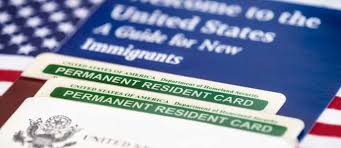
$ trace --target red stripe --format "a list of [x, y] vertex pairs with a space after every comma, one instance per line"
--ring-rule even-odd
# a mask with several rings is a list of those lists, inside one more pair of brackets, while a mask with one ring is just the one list
[[322, 123], [316, 123], [312, 130], [311, 129], [310, 134], [314, 135], [327, 136], [340, 137], [341, 139], [341, 126], [333, 125]]
[[7, 81], [12, 82], [16, 81], [19, 77], [21, 73], [21, 71], [7, 70], [0, 70], [0, 81]]
[[331, 104], [329, 104], [328, 108], [337, 109], [337, 110], [341, 110], [341, 97], [336, 96], [335, 98], [334, 96], [333, 102], [332, 100]]

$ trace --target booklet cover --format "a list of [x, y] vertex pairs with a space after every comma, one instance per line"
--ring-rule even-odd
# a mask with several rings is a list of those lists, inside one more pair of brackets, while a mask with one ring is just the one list
[[261, 1], [257, 0], [247, 1], [179, 0], [175, 1], [157, 0], [130, 0], [126, 1], [105, 1], [67, 42], [60, 48], [59, 53], [81, 57], [145, 68], [187, 76], [260, 89], [283, 93], [287, 99], [279, 114], [304, 120], [306, 127], [305, 132], [310, 129], [314, 122], [329, 102], [340, 86], [341, 70], [341, 47], [339, 34], [341, 22], [341, 12], [333, 10], [271, 1]]

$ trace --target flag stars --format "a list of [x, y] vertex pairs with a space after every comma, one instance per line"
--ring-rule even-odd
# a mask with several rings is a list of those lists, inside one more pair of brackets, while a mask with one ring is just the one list
[[10, 0], [10, 4], [14, 5], [15, 6], [20, 6], [25, 4], [26, 2], [26, 0]]
[[38, 16], [27, 19], [26, 24], [27, 26], [32, 27], [33, 27], [33, 28], [38, 26], [42, 24], [42, 20], [38, 17], [36, 17]]
[[22, 34], [17, 34], [19, 35], [15, 35], [10, 39], [10, 43], [19, 45], [20, 44], [26, 41], [27, 41], [27, 37]]
[[26, 17], [32, 16], [34, 12], [33, 8], [28, 6], [20, 9], [19, 8], [18, 15], [25, 18]]
[[59, 31], [67, 34], [72, 32], [74, 30], [74, 26], [70, 23], [66, 22], [64, 23], [60, 23], [57, 28]]
[[55, 38], [51, 38], [49, 39], [44, 39], [42, 45], [42, 47], [45, 47], [51, 50], [52, 49], [56, 48], [59, 44], [59, 43]]
[[1, 12], [0, 15], [0, 23], [4, 24], [4, 23], [8, 22], [11, 18], [11, 16], [6, 12]]
[[41, 38], [45, 37], [51, 33], [51, 32], [48, 28], [44, 27], [43, 28], [39, 28], [34, 31], [34, 36], [41, 37]]
[[78, 0], [66, 0], [65, 3], [66, 6], [70, 8], [75, 8], [79, 6], [81, 2]]
[[87, 17], [89, 13], [88, 9], [84, 8], [79, 8], [77, 9], [73, 12], [76, 17], [79, 18], [83, 19]]
[[62, 12], [55, 12], [57, 13], [53, 13], [49, 18], [50, 20], [54, 22], [58, 22], [63, 21], [66, 17], [64, 13]]
[[58, 6], [57, 3], [53, 2], [47, 2], [49, 3], [44, 3], [41, 7], [42, 11], [47, 12], [52, 12], [56, 10]]
[[14, 33], [18, 30], [18, 27], [14, 24], [13, 23], [8, 25], [7, 25], [3, 27], [2, 32], [3, 34], [7, 34], [10, 35]]
[[[0, 50], [12, 50], [18, 54], [27, 55], [37, 54], [43, 51], [53, 51], [57, 49], [63, 37], [64, 37], [75, 31], [77, 21], [85, 19], [89, 16], [91, 7], [92, 7], [105, 1], [103, 0], [64, 0], [60, 1], [48, 0], [0, 0], [0, 7], [6, 7], [5, 10], [0, 10], [0, 35], [5, 37], [2, 41], [0, 38]], [[11, 11], [7, 10], [7, 7], [10, 7]]]
[[18, 49], [17, 53], [19, 54], [23, 54], [28, 55], [32, 52], [36, 50], [35, 47], [34, 48], [31, 44], [27, 44], [22, 46]]
[[95, 4], [99, 4], [103, 2], [103, 0], [89, 0], [89, 2]]
[[40, 2], [46, 2], [48, 0], [35, 0], [33, 1]]

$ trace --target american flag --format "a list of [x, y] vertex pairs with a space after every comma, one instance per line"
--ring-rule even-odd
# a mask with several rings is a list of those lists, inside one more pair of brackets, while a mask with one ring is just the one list
[[4, 94], [5, 92], [20, 75], [21, 73], [25, 68], [34, 58], [33, 57], [14, 55], [10, 55], [0, 54], [0, 68], [1, 66], [0, 73], [0, 96]]
[[86, 19], [93, 9], [104, 1], [102, 0], [0, 0], [0, 78], [0, 96], [4, 93], [7, 88], [18, 78], [21, 72], [30, 61], [37, 55], [43, 52], [54, 52], [58, 50], [58, 48], [62, 41], [76, 29], [78, 23], [82, 20]]
[[[313, 127], [308, 134], [303, 140], [300, 144], [299, 148], [341, 148], [341, 87], [340, 89], [332, 101], [320, 116]], [[330, 9], [341, 10], [341, 0], [277, 0], [286, 2], [295, 3], [306, 5], [326, 8]]]
[[309, 133], [303, 140], [300, 147], [303, 148], [341, 148], [341, 88], [336, 95], [333, 100], [324, 111], [318, 119], [311, 131]]
[[[96, 6], [103, 2], [103, 0], [0, 0], [0, 96], [19, 76], [21, 72], [33, 59], [33, 57], [43, 52], [55, 52], [58, 48], [63, 40], [75, 30], [78, 23], [86, 18]], [[334, 100], [323, 113], [312, 130], [303, 140], [300, 146], [302, 148], [319, 148], [323, 147], [334, 148], [341, 148], [341, 89]], [[294, 3], [299, 3], [341, 10], [341, 0], [280, 0], [283, 1], [290, 1]]]

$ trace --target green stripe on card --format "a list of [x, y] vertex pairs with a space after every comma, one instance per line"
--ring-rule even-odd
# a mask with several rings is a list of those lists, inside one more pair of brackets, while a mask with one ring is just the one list
[[220, 104], [233, 106], [255, 110], [262, 110], [268, 105], [268, 101], [241, 96], [226, 93], [218, 92], [197, 88], [168, 83], [128, 76], [96, 71], [80, 68], [51, 64], [46, 67], [43, 71], [44, 73], [78, 79], [91, 81], [108, 84], [115, 85], [132, 88], [149, 91], [166, 94], [189, 98], [211, 102]]

